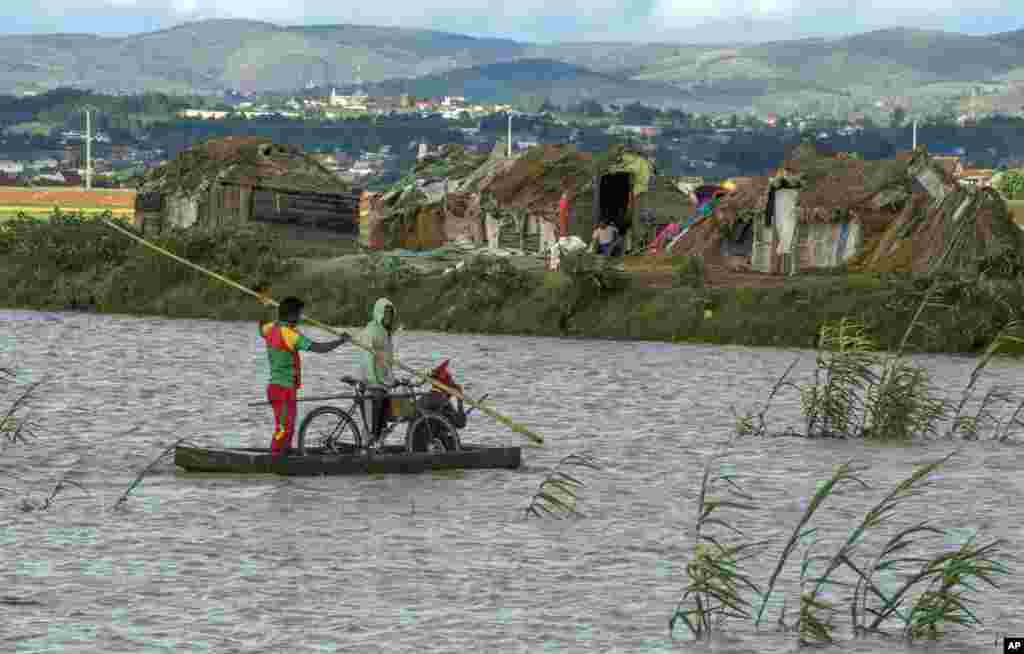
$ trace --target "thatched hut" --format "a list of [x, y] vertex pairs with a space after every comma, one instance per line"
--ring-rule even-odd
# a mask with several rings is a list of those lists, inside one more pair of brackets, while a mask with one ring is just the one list
[[252, 137], [228, 137], [205, 141], [181, 153], [178, 157], [148, 173], [139, 186], [136, 202], [136, 225], [146, 233], [158, 233], [167, 227], [213, 226], [250, 221], [263, 221], [305, 225], [355, 234], [358, 198], [344, 182], [318, 162], [295, 147], [273, 143], [268, 139]]
[[1017, 270], [1024, 261], [1024, 236], [1014, 223], [1004, 199], [993, 189], [959, 185], [940, 167], [927, 159], [924, 151], [912, 162], [909, 172], [916, 186], [928, 195], [917, 197], [905, 206], [901, 214], [853, 266], [857, 269], [879, 272], [903, 272], [932, 273], [944, 270], [973, 274], [998, 269]]
[[823, 157], [810, 148], [799, 148], [773, 178], [754, 178], [743, 183], [719, 204], [711, 218], [695, 224], [679, 241], [671, 252], [699, 256], [711, 263], [728, 262], [727, 252], [744, 254], [745, 238], [751, 238], [748, 252], [752, 269], [762, 272], [792, 274], [800, 271], [848, 266], [852, 269], [882, 272], [934, 272], [946, 249], [952, 247], [944, 265], [949, 269], [975, 272], [995, 266], [1012, 266], [1014, 261], [1024, 263], [1024, 235], [1016, 226], [1005, 201], [992, 189], [959, 186], [941, 162], [930, 157], [924, 147], [894, 160], [867, 162], [851, 158]]
[[619, 147], [597, 157], [578, 151], [573, 145], [546, 145], [531, 148], [522, 155], [509, 159], [496, 149], [490, 157], [469, 156], [458, 146], [444, 146], [433, 161], [421, 163], [413, 173], [387, 193], [366, 201], [366, 232], [378, 235], [364, 241], [418, 249], [436, 247], [448, 241], [463, 239], [495, 247], [516, 248], [537, 253], [557, 241], [559, 199], [566, 189], [571, 197], [570, 234], [589, 240], [596, 221], [603, 216], [612, 219], [627, 236], [638, 215], [646, 220], [651, 212], [665, 211], [665, 205], [685, 204], [685, 195], [676, 189], [650, 191], [654, 168], [650, 161], [637, 153]]
[[863, 252], [865, 244], [877, 238], [898, 216], [900, 211], [913, 194], [907, 170], [911, 162], [904, 160], [876, 161], [871, 162], [845, 157], [823, 157], [811, 148], [798, 148], [771, 182], [765, 215], [754, 231], [752, 266], [757, 271], [790, 274], [803, 270], [834, 268], [846, 264]]

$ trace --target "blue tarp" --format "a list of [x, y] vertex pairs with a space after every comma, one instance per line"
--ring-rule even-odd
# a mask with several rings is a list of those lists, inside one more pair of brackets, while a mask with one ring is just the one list
[[837, 264], [841, 264], [843, 260], [843, 254], [846, 248], [849, 230], [849, 223], [844, 221], [841, 225], [840, 235], [838, 240], [836, 252], [836, 258]]

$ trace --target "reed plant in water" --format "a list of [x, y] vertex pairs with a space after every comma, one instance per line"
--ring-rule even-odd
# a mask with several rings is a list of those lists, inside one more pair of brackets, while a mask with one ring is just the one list
[[[968, 440], [977, 440], [982, 427], [988, 424], [995, 428], [995, 437], [1000, 440], [1005, 440], [1004, 429], [1000, 429], [999, 421], [990, 409], [994, 405], [1014, 403], [1013, 394], [1001, 389], [993, 388], [986, 392], [982, 399], [980, 406], [974, 415], [965, 415], [964, 411], [984, 370], [1001, 349], [1008, 345], [1024, 343], [1024, 323], [1018, 320], [1013, 320], [1006, 324], [998, 333], [979, 359], [972, 372], [954, 412], [947, 436], [952, 437], [959, 435]], [[1022, 400], [1009, 423], [1016, 423], [1024, 403]]]
[[[48, 376], [20, 388], [17, 369], [6, 366], [0, 368], [0, 396], [7, 404], [7, 408], [0, 411], [0, 441], [5, 446], [9, 444], [28, 443], [29, 436], [34, 440], [37, 436], [35, 430], [39, 427], [28, 412], [32, 400], [40, 388], [47, 382]], [[48, 494], [41, 500], [34, 499], [31, 493], [7, 487], [0, 487], [0, 491], [10, 494], [21, 495], [20, 510], [26, 512], [49, 509], [59, 494], [67, 488], [74, 487], [87, 496], [88, 492], [82, 485], [68, 477], [68, 471], [61, 474]], [[3, 476], [25, 483], [32, 483], [12, 472], [4, 470]]]
[[[995, 557], [1004, 543], [999, 540], [978, 546], [973, 536], [962, 540], [955, 550], [922, 555], [914, 550], [925, 536], [948, 536], [948, 531], [925, 521], [901, 528], [888, 538], [874, 556], [860, 557], [866, 536], [888, 525], [900, 504], [923, 493], [935, 480], [935, 471], [954, 456], [956, 452], [920, 466], [869, 509], [831, 555], [811, 554], [819, 546], [818, 527], [810, 525], [813, 517], [828, 499], [846, 488], [871, 490], [862, 477], [866, 467], [851, 461], [838, 465], [831, 477], [820, 484], [781, 550], [763, 591], [738, 564], [768, 543], [764, 541], [728, 546], [706, 532], [712, 525], [742, 534], [736, 527], [711, 515], [717, 508], [755, 510], [750, 497], [733, 484], [730, 476], [713, 478], [726, 481], [742, 502], [708, 500], [712, 484], [711, 463], [723, 454], [710, 458], [705, 466], [699, 502], [695, 554], [687, 566], [688, 584], [669, 622], [670, 634], [681, 619], [697, 639], [709, 636], [717, 618], [752, 619], [757, 628], [765, 621], [767, 608], [789, 559], [802, 543], [805, 549], [800, 565], [798, 618], [793, 628], [801, 645], [835, 643], [836, 619], [845, 600], [854, 634], [873, 633], [885, 634], [884, 625], [899, 620], [905, 639], [939, 638], [947, 626], [974, 626], [981, 623], [970, 609], [968, 592], [975, 591], [977, 579], [998, 588], [994, 577], [1010, 573]], [[784, 610], [777, 620], [785, 629]], [[904, 573], [903, 581], [895, 581], [895, 573]], [[752, 592], [752, 601], [743, 597], [743, 591]]]
[[875, 369], [875, 345], [867, 335], [863, 323], [843, 318], [838, 324], [825, 324], [820, 328], [814, 374], [814, 383], [801, 388], [801, 402], [807, 423], [807, 434], [848, 437], [860, 428], [856, 420], [857, 415], [863, 413], [866, 390], [878, 381]]
[[880, 440], [906, 440], [916, 436], [936, 435], [940, 423], [949, 413], [950, 405], [937, 396], [927, 371], [897, 357], [882, 358], [862, 322], [845, 318], [837, 323], [823, 325], [820, 329], [813, 381], [800, 388], [801, 404], [806, 423], [806, 436], [811, 437], [834, 437], [839, 438], [862, 437]]
[[579, 454], [573, 453], [561, 459], [541, 483], [524, 511], [526, 516], [549, 517], [561, 518], [569, 516], [584, 517], [576, 508], [579, 490], [584, 486], [584, 482], [566, 472], [565, 468], [573, 466], [598, 470], [602, 468], [595, 458], [588, 454]]
[[[0, 392], [7, 404], [6, 409], [0, 409], [0, 438], [5, 444], [10, 443], [27, 442], [27, 438], [35, 436], [34, 430], [35, 424], [28, 413], [29, 404], [41, 386], [45, 383], [45, 379], [28, 384], [21, 390], [11, 390], [16, 385], [17, 375], [16, 369], [8, 367], [0, 367]], [[13, 396], [9, 401], [7, 396]]]
[[[752, 496], [745, 492], [734, 480], [734, 470], [726, 464], [721, 465], [717, 474], [712, 474], [712, 465], [726, 454], [721, 452], [707, 458], [703, 471], [695, 525], [695, 539], [694, 554], [686, 569], [688, 584], [669, 621], [669, 631], [673, 634], [677, 623], [681, 621], [697, 639], [707, 636], [712, 631], [712, 620], [721, 620], [728, 617], [744, 619], [751, 619], [751, 603], [743, 597], [743, 589], [759, 595], [759, 589], [749, 576], [740, 570], [740, 564], [759, 550], [767, 541], [728, 543], [724, 536], [729, 533], [744, 536], [743, 532], [721, 516], [721, 510], [748, 511], [757, 509]], [[726, 494], [722, 497], [712, 494], [723, 486]]]

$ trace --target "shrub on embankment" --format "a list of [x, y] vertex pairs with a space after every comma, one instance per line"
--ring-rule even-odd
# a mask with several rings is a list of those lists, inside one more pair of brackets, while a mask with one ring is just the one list
[[[276, 298], [293, 293], [305, 297], [310, 315], [332, 324], [355, 325], [365, 323], [375, 298], [386, 295], [396, 303], [401, 321], [407, 328], [443, 331], [696, 342], [758, 346], [815, 347], [821, 325], [847, 317], [862, 322], [880, 349], [896, 349], [923, 295], [936, 278], [873, 274], [797, 277], [781, 288], [710, 288], [692, 284], [669, 289], [642, 288], [598, 258], [584, 256], [563, 262], [563, 273], [520, 271], [504, 259], [478, 258], [447, 274], [420, 275], [404, 265], [394, 268], [368, 263], [360, 270], [307, 275], [292, 258], [302, 253], [267, 227], [253, 226], [241, 230], [181, 231], [151, 240], [170, 251], [251, 288], [268, 281]], [[268, 310], [244, 294], [134, 242], [96, 220], [65, 215], [45, 220], [15, 220], [0, 225], [0, 302], [7, 307], [163, 315], [171, 317], [251, 320], [266, 317]], [[943, 277], [919, 320], [909, 348], [929, 352], [974, 352], [983, 350], [1004, 325], [1019, 317], [1024, 305], [1024, 283], [1020, 280], [967, 279]]]

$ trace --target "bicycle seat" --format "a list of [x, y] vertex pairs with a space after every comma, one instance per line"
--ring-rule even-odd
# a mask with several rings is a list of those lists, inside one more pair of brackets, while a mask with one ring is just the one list
[[352, 377], [348, 375], [346, 375], [341, 378], [341, 382], [354, 386], [358, 386], [363, 384], [363, 382]]

